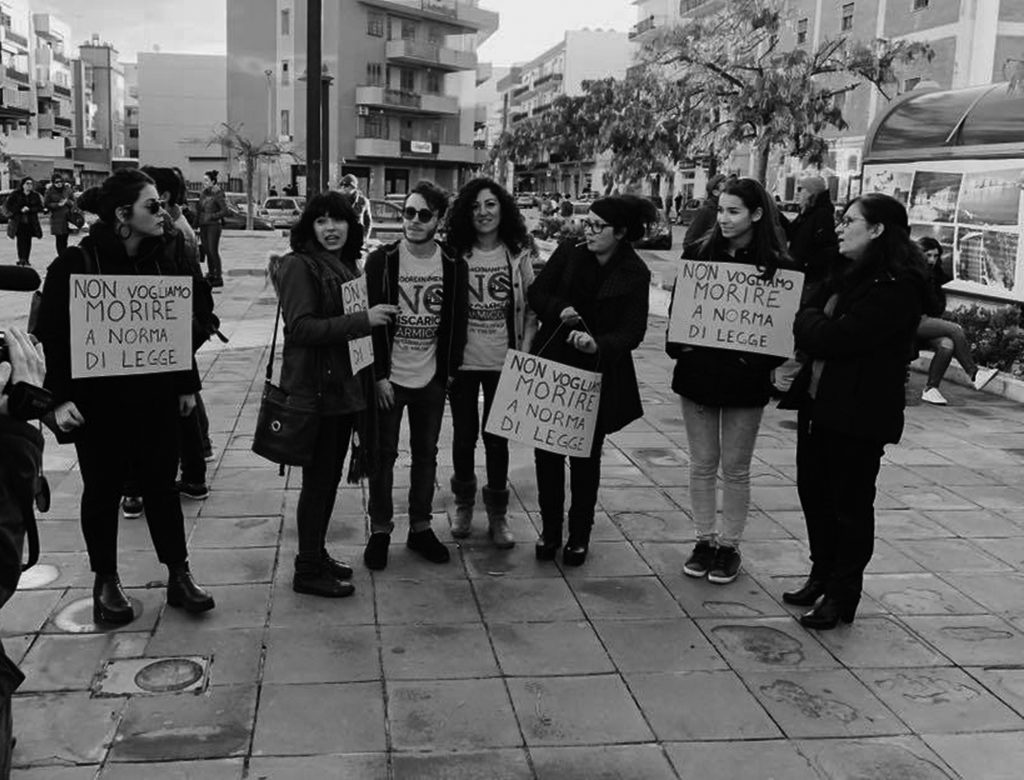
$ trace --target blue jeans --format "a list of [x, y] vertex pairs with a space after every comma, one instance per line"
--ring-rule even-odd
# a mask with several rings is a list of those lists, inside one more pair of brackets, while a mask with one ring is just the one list
[[379, 448], [380, 464], [377, 473], [369, 479], [369, 497], [368, 508], [372, 533], [391, 533], [393, 529], [393, 476], [403, 412], [408, 408], [411, 461], [408, 506], [410, 532], [418, 532], [431, 528], [432, 507], [437, 465], [438, 440], [444, 411], [445, 389], [443, 383], [435, 379], [423, 388], [412, 389], [393, 384], [394, 404], [391, 409], [379, 409]]
[[720, 544], [737, 547], [745, 529], [750, 499], [750, 467], [757, 435], [763, 413], [763, 407], [741, 408], [703, 406], [683, 397], [682, 407], [690, 455], [690, 497], [697, 539], [710, 541], [716, 538], [717, 476], [720, 462], [723, 479], [722, 528], [717, 534]]

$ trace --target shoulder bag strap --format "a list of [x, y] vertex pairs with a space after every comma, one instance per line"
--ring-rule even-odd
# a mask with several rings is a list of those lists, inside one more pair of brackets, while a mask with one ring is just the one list
[[266, 379], [269, 383], [272, 379], [273, 373], [273, 367], [278, 329], [281, 315], [281, 304], [279, 300], [276, 312], [271, 348], [266, 370]]

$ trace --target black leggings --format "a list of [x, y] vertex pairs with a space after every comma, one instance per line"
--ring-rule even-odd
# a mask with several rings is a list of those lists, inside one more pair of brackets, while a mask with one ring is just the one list
[[297, 507], [296, 516], [298, 535], [298, 551], [300, 555], [318, 558], [323, 549], [341, 478], [354, 420], [354, 415], [322, 416], [314, 451], [312, 464], [302, 468], [302, 484]]

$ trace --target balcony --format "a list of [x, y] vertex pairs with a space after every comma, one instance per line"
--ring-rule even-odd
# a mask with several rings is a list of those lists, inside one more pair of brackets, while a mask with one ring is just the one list
[[538, 89], [544, 85], [552, 83], [557, 84], [562, 82], [564, 77], [563, 73], [559, 72], [552, 72], [539, 78], [534, 81], [534, 88]]
[[524, 85], [520, 86], [513, 90], [512, 95], [513, 99], [518, 98], [530, 90], [531, 88], [529, 84]]
[[52, 113], [41, 113], [37, 115], [37, 129], [40, 131], [52, 131], [55, 125], [54, 121], [55, 117]]
[[459, 114], [459, 105], [458, 98], [453, 96], [431, 94], [373, 86], [358, 86], [356, 90], [356, 104], [390, 108], [413, 113], [455, 115]]
[[520, 112], [516, 112], [511, 115], [511, 121], [514, 123], [521, 121], [529, 116], [529, 112], [525, 111]]
[[401, 16], [415, 16], [420, 19], [437, 22], [463, 32], [482, 32], [488, 35], [498, 29], [499, 15], [495, 12], [483, 9], [455, 0], [360, 0], [363, 4], [382, 9]]
[[477, 69], [477, 55], [472, 52], [465, 52], [450, 48], [424, 42], [405, 40], [393, 40], [386, 43], [386, 56], [389, 61], [404, 65], [427, 67], [449, 72]]
[[538, 106], [531, 111], [531, 116], [536, 116], [541, 114], [551, 109], [553, 103], [545, 103], [545, 104]]
[[18, 89], [29, 89], [31, 81], [29, 74], [21, 71], [12, 66], [7, 66], [5, 70], [6, 76], [10, 80], [15, 82], [19, 85]]
[[662, 25], [662, 21], [652, 15], [634, 25], [629, 32], [628, 36], [629, 40], [634, 40], [655, 29]]
[[27, 49], [29, 42], [27, 38], [15, 32], [8, 27], [4, 26], [4, 39], [13, 43], [15, 43]]
[[52, 57], [53, 55], [53, 60], [66, 66], [70, 66], [71, 62], [69, 58], [62, 53], [54, 51]]
[[56, 129], [63, 130], [70, 132], [73, 127], [72, 119], [69, 117], [54, 116], [54, 122]]
[[71, 89], [62, 85], [58, 84], [53, 84], [53, 92], [58, 95], [68, 98], [72, 98], [72, 93]]
[[414, 141], [406, 139], [396, 140], [357, 137], [355, 141], [356, 157], [416, 159], [432, 160], [441, 162], [460, 163], [479, 165], [485, 163], [488, 155], [485, 150], [479, 150], [468, 144], [443, 144], [427, 141]]
[[37, 99], [54, 99], [54, 83], [48, 80], [41, 80], [37, 79], [36, 86]]

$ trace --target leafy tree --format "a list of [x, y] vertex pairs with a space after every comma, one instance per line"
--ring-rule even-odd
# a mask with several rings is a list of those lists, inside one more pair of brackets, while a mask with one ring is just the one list
[[933, 54], [926, 44], [878, 39], [867, 45], [841, 37], [824, 41], [813, 52], [801, 47], [783, 48], [787, 23], [784, 0], [733, 0], [724, 12], [700, 18], [662, 33], [645, 49], [645, 60], [668, 78], [675, 78], [679, 101], [686, 106], [685, 115], [678, 118], [689, 126], [682, 135], [688, 142], [689, 155], [727, 154], [742, 144], [749, 144], [755, 152], [755, 177], [764, 182], [769, 155], [773, 149], [782, 149], [809, 162], [821, 163], [828, 147], [823, 135], [828, 129], [843, 130], [848, 126], [837, 98], [867, 83], [887, 99], [900, 67], [920, 59], [931, 60]]
[[221, 128], [207, 142], [207, 146], [219, 145], [230, 157], [241, 165], [245, 172], [245, 190], [247, 202], [246, 230], [252, 230], [254, 213], [254, 184], [256, 174], [263, 162], [270, 163], [285, 155], [292, 154], [276, 143], [269, 141], [254, 142], [242, 134], [243, 124], [234, 125], [222, 122]]

